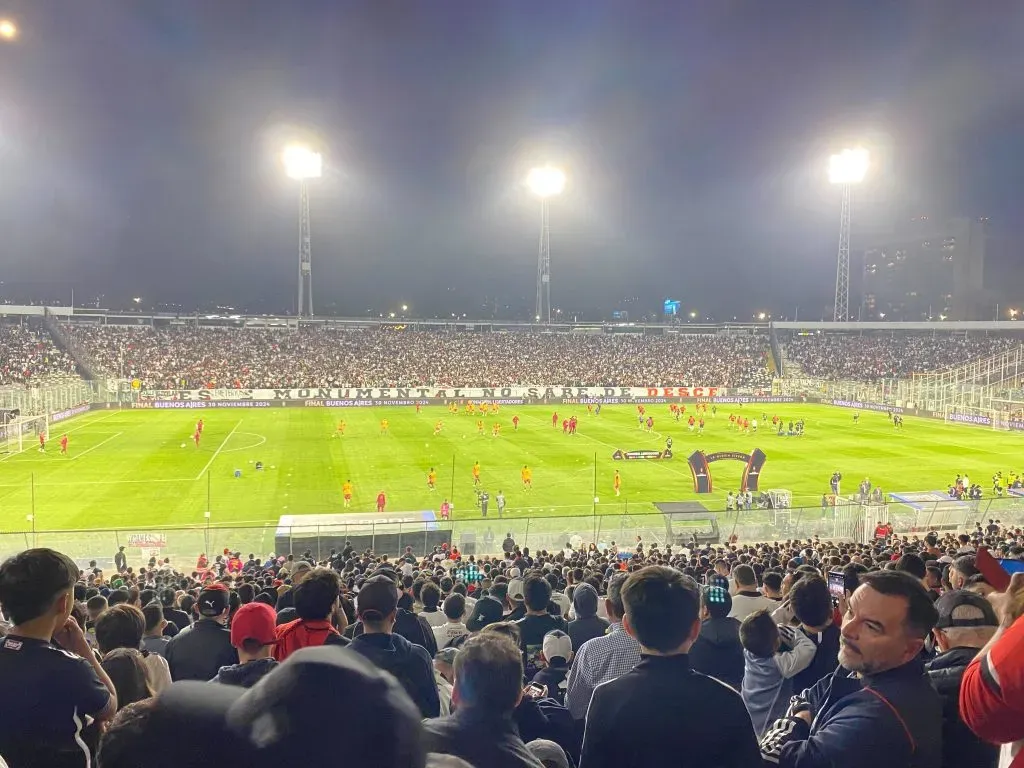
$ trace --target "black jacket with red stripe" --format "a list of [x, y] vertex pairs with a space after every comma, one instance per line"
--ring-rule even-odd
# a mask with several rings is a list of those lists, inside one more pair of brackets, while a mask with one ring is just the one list
[[[779, 720], [765, 734], [760, 744], [765, 765], [791, 768], [933, 768], [942, 764], [942, 701], [930, 682], [920, 659], [916, 658], [902, 666], [880, 674], [857, 677], [842, 667], [793, 698], [787, 717]], [[807, 709], [814, 717], [810, 726], [795, 713]]]

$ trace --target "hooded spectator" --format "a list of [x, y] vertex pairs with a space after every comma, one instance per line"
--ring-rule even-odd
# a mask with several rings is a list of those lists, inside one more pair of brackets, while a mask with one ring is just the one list
[[583, 583], [575, 588], [572, 601], [575, 619], [569, 622], [568, 633], [572, 642], [573, 652], [577, 651], [587, 640], [603, 636], [610, 626], [608, 621], [597, 616], [598, 600], [598, 593], [591, 584]]

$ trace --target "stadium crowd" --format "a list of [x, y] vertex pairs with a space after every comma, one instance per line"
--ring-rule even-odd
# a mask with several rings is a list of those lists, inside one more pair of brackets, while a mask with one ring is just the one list
[[48, 333], [44, 330], [38, 331], [25, 326], [0, 323], [0, 386], [35, 386], [57, 382], [76, 377], [76, 364], [71, 356], [56, 346]]
[[328, 328], [304, 328], [298, 331], [180, 327], [166, 329], [69, 325], [64, 328], [72, 342], [92, 357], [92, 364], [109, 375], [140, 379], [146, 387], [169, 389], [181, 388], [378, 387], [444, 385], [487, 386], [529, 385], [618, 386], [683, 385], [768, 388], [771, 378], [767, 368], [768, 339], [762, 336], [705, 334], [697, 335], [490, 333], [397, 330], [347, 330]]
[[877, 335], [819, 334], [795, 336], [784, 345], [786, 364], [799, 366], [805, 375], [835, 380], [875, 381], [908, 377], [912, 374], [946, 370], [1006, 351], [1020, 344], [1020, 339], [995, 336], [974, 336], [943, 334], [918, 335], [904, 334]]
[[551, 768], [689, 765], [806, 768], [991, 768], [1022, 764], [1013, 744], [1024, 738], [1024, 577], [1017, 575], [1001, 593], [987, 580], [982, 543], [1002, 558], [1024, 557], [1024, 531], [991, 526], [972, 535], [879, 536], [871, 545], [810, 540], [716, 547], [583, 548], [533, 554], [506, 537], [503, 556], [461, 559], [442, 547], [420, 558], [407, 549], [396, 558], [344, 548], [318, 564], [310, 554], [258, 558], [228, 552], [179, 572], [167, 561], [131, 568], [122, 549], [112, 570], [84, 569], [53, 549], [28, 550], [0, 564], [0, 605], [6, 618], [0, 654], [0, 753], [11, 767], [175, 768], [225, 763], [253, 766], [362, 764], [390, 768], [430, 766]]

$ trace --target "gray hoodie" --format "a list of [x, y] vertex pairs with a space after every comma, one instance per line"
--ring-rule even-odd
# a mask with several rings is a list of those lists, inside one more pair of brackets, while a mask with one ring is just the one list
[[814, 659], [817, 647], [807, 636], [791, 627], [779, 626], [782, 648], [770, 658], [757, 657], [744, 648], [745, 665], [741, 693], [758, 738], [779, 718], [784, 716], [793, 693], [791, 678], [808, 667]]

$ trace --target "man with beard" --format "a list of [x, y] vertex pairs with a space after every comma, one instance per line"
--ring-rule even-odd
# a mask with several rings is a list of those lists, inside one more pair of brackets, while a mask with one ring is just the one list
[[936, 623], [937, 612], [921, 581], [899, 571], [880, 571], [861, 575], [859, 588], [851, 595], [841, 631], [838, 670], [794, 698], [786, 717], [777, 721], [764, 735], [760, 746], [765, 764], [791, 768], [859, 768], [867, 764], [875, 768], [915, 768], [942, 764], [942, 702], [928, 680], [921, 657], [924, 641]]

